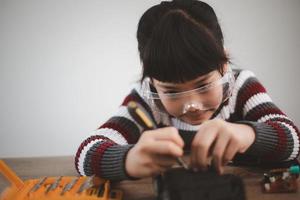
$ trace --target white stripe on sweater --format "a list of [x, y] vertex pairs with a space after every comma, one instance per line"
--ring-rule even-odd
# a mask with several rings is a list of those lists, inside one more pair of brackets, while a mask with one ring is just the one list
[[248, 79], [255, 76], [253, 72], [246, 70], [242, 70], [244, 71], [241, 71], [236, 80], [235, 83], [232, 93], [231, 97], [229, 99], [228, 105], [224, 106], [220, 111], [220, 112], [215, 118], [227, 119], [229, 118], [231, 113], [235, 113], [234, 112], [236, 109], [237, 96], [239, 91], [246, 81]]
[[281, 118], [291, 121], [287, 116], [279, 114], [270, 114], [263, 116], [259, 119], [258, 118], [258, 122], [265, 122], [271, 119], [276, 118]]
[[91, 142], [84, 146], [84, 147], [80, 153], [78, 161], [78, 166], [79, 172], [80, 174], [85, 176], [86, 175], [84, 171], [84, 162], [86, 155], [88, 151], [95, 143], [100, 142], [103, 140], [101, 139], [97, 139], [92, 141]]
[[246, 102], [243, 108], [243, 116], [247, 116], [246, 115], [250, 110], [259, 105], [264, 103], [271, 102], [272, 102], [272, 101], [269, 95], [264, 92], [262, 93], [258, 93], [254, 95], [246, 101]]
[[229, 119], [230, 115], [230, 106], [229, 104], [225, 106], [223, 106], [223, 107], [220, 111], [218, 115], [217, 114], [216, 118], [220, 118], [225, 120]]
[[199, 129], [200, 125], [192, 125], [185, 122], [177, 118], [171, 118], [171, 121], [172, 125], [178, 129], [182, 130], [191, 131], [197, 131]]
[[298, 155], [299, 143], [299, 138], [295, 129], [290, 125], [284, 122], [278, 122], [282, 125], [288, 128], [289, 129], [293, 139], [294, 144], [293, 146], [293, 150], [291, 154], [287, 160], [286, 158], [287, 162], [289, 160], [293, 160]]
[[94, 132], [95, 136], [96, 135], [104, 136], [108, 138], [114, 142], [120, 145], [124, 145], [128, 144], [128, 143], [125, 138], [124, 138], [122, 134], [115, 130], [110, 128], [101, 128], [95, 131]]
[[246, 70], [242, 70], [244, 71], [241, 71], [237, 78], [235, 82], [235, 85], [233, 89], [232, 95], [232, 99], [229, 105], [230, 113], [232, 113], [234, 112], [237, 100], [237, 96], [239, 91], [246, 81], [247, 80], [252, 77], [255, 77], [254, 73], [250, 71]]

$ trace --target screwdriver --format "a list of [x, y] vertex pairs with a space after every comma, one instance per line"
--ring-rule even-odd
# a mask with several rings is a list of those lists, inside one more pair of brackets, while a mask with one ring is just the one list
[[83, 192], [85, 190], [91, 187], [92, 185], [93, 187], [93, 185], [92, 181], [95, 175], [94, 175], [87, 177], [87, 178], [81, 185], [78, 191], [76, 192], [79, 194]]
[[62, 177], [61, 175], [57, 180], [56, 178], [56, 181], [50, 185], [47, 189], [45, 193], [47, 193], [51, 191], [56, 189], [59, 185], [60, 181], [61, 183]]
[[41, 181], [40, 179], [38, 183], [34, 185], [34, 186], [29, 192], [29, 193], [37, 191], [44, 183], [48, 177], [45, 177], [41, 179]]
[[62, 191], [60, 195], [64, 195], [67, 191], [71, 190], [76, 183], [79, 179], [79, 177], [75, 177], [77, 178], [74, 178], [71, 182], [66, 185], [65, 186]]
[[[130, 101], [128, 104], [128, 111], [132, 118], [133, 117], [140, 125], [148, 130], [152, 130], [157, 128], [157, 127], [155, 123], [142, 107], [137, 103], [133, 101]], [[188, 165], [185, 162], [181, 157], [177, 157], [177, 163], [182, 167], [187, 170], [189, 169]]]

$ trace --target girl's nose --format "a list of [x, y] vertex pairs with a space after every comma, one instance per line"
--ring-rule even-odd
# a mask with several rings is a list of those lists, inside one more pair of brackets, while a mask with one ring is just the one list
[[183, 109], [183, 113], [192, 112], [198, 111], [203, 109], [201, 108], [203, 107], [201, 103], [197, 102], [188, 102], [184, 104]]

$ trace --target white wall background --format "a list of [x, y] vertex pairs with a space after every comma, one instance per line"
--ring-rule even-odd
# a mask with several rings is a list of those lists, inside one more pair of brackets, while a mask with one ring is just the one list
[[[139, 61], [135, 36], [138, 20], [146, 9], [161, 1], [155, 0], [113, 0], [109, 1], [95, 0], [80, 1], [62, 0], [0, 0], [0, 157], [46, 156], [75, 154], [77, 148], [81, 141], [85, 138], [114, 112], [135, 81], [139, 78], [141, 66]], [[226, 46], [231, 54], [234, 64], [254, 71], [266, 87], [274, 101], [300, 126], [300, 120], [299, 99], [300, 99], [298, 78], [300, 70], [300, 38], [300, 0], [229, 0], [223, 1], [215, 0], [208, 1], [215, 8], [225, 35]]]

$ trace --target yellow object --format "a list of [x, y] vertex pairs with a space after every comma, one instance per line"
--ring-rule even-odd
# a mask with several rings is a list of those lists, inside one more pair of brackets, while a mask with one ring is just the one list
[[152, 122], [146, 115], [138, 106], [137, 103], [136, 103], [132, 101], [131, 100], [128, 104], [129, 107], [134, 110], [135, 113], [145, 124], [147, 128], [151, 129], [156, 128], [153, 126], [155, 126]]
[[84, 176], [78, 177], [67, 176], [55, 177], [44, 177], [40, 179], [30, 179], [23, 182], [1, 159], [0, 161], [0, 172], [11, 182], [11, 186], [5, 189], [0, 196], [0, 200], [121, 200], [123, 195], [121, 191], [117, 190], [112, 190], [110, 187], [110, 181], [97, 177], [88, 177]]

